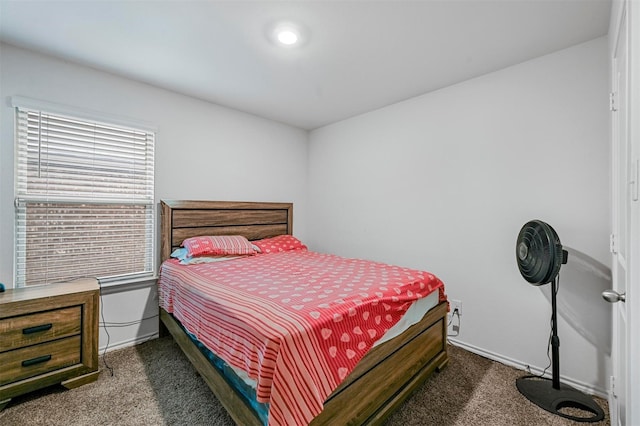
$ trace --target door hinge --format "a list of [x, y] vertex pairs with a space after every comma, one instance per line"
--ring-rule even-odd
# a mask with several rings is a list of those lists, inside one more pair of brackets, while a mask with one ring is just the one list
[[609, 105], [610, 111], [615, 112], [617, 111], [615, 101], [615, 92], [610, 92], [609, 97]]
[[610, 234], [610, 253], [615, 254], [617, 253], [617, 249], [616, 244], [615, 234]]

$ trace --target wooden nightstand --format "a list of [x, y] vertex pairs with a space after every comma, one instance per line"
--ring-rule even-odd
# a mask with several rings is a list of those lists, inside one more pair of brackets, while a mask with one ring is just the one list
[[70, 389], [96, 380], [99, 374], [98, 363], [98, 337], [99, 287], [96, 279], [80, 279], [72, 282], [12, 289], [0, 294], [0, 411], [4, 408], [13, 397], [44, 387], [59, 383]]

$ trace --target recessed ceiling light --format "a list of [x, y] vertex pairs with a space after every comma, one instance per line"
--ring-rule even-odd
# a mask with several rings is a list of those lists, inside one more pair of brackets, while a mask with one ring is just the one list
[[289, 21], [284, 22], [280, 21], [268, 26], [267, 36], [275, 45], [288, 48], [301, 46], [307, 42], [307, 32], [302, 25], [296, 24]]
[[277, 40], [281, 43], [285, 45], [293, 45], [297, 43], [299, 39], [298, 33], [290, 29], [280, 29], [277, 35]]

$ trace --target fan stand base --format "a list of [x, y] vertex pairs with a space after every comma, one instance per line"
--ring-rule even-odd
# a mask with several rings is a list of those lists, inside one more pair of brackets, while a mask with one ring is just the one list
[[[535, 376], [524, 376], [516, 380], [516, 385], [521, 394], [535, 404], [547, 411], [560, 416], [579, 422], [597, 422], [604, 419], [604, 412], [600, 406], [589, 396], [567, 385], [560, 384], [560, 389], [554, 388], [552, 380]], [[593, 414], [593, 417], [584, 417], [574, 416], [558, 411], [567, 407], [576, 408]]]

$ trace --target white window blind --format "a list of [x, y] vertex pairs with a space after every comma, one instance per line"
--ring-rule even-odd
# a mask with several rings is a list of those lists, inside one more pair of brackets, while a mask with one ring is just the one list
[[16, 282], [18, 286], [48, 283], [88, 276], [111, 280], [151, 277], [154, 273], [154, 220], [154, 136], [152, 132], [54, 114], [27, 108], [16, 107], [17, 162], [16, 167]]

